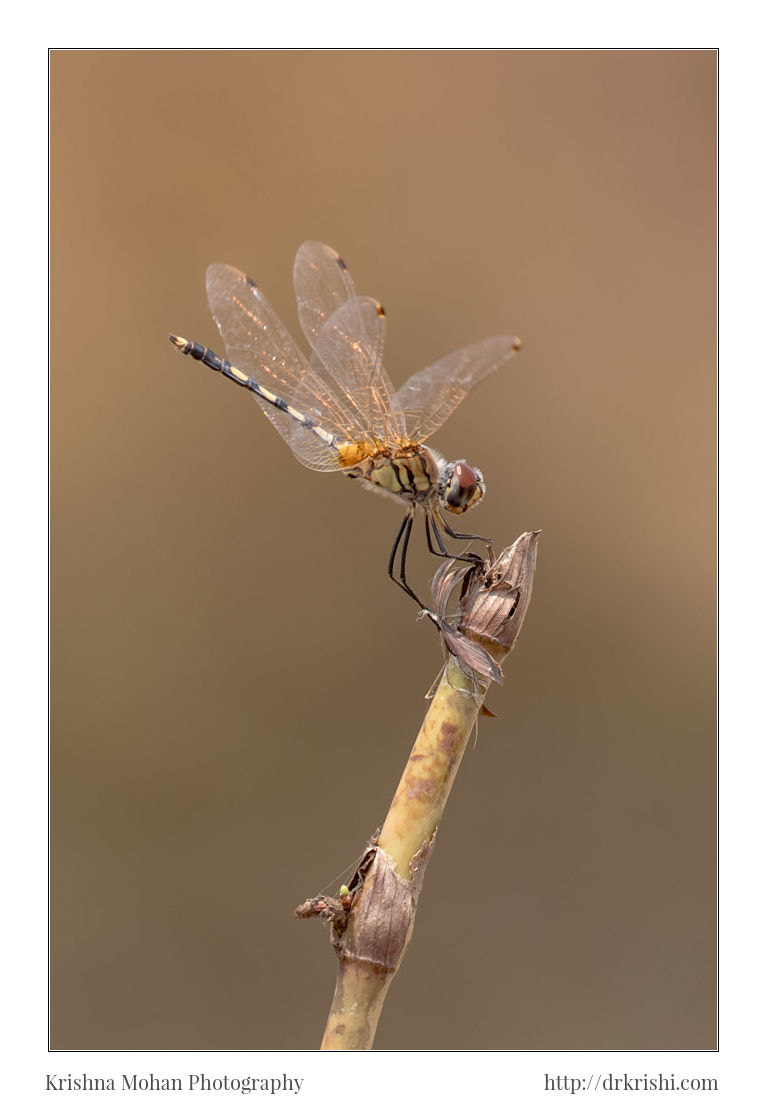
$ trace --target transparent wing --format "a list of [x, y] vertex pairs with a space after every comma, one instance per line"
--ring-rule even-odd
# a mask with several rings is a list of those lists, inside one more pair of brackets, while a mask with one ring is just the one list
[[294, 264], [293, 279], [299, 319], [303, 331], [312, 348], [326, 320], [343, 304], [356, 296], [352, 277], [341, 257], [330, 247], [315, 241], [306, 241], [298, 250]]
[[[327, 432], [342, 439], [358, 438], [359, 417], [355, 407], [319, 361], [309, 364], [257, 286], [244, 273], [227, 265], [215, 264], [208, 267], [206, 279], [209, 304], [225, 343], [229, 360], [258, 383], [288, 402], [297, 410], [312, 418]], [[338, 455], [290, 416], [256, 396], [259, 405], [302, 463], [313, 469], [331, 470], [339, 467]]]
[[509, 361], [519, 348], [520, 342], [515, 336], [501, 336], [488, 339], [456, 351], [411, 376], [392, 398], [392, 419], [406, 430], [406, 436], [411, 442], [420, 443], [437, 431], [476, 384]]
[[[294, 265], [294, 285], [301, 326], [312, 347], [345, 394], [352, 399], [361, 424], [370, 438], [379, 442], [400, 439], [405, 430], [390, 415], [393, 386], [382, 364], [385, 318], [382, 307], [369, 298], [357, 297], [349, 269], [335, 250], [316, 241], [307, 241], [299, 248]], [[332, 320], [331, 329], [325, 326]]]
[[394, 441], [404, 434], [404, 427], [398, 419], [392, 417], [393, 386], [383, 366], [382, 360], [385, 330], [385, 316], [380, 305], [370, 297], [353, 297], [335, 309], [317, 332], [313, 340], [315, 354], [353, 408], [357, 422], [356, 439], [374, 446]]
[[[323, 451], [323, 444], [310, 432], [295, 421], [290, 421], [291, 427], [288, 441], [291, 448], [309, 468], [320, 470], [339, 469], [339, 457], [337, 451]], [[322, 374], [326, 372], [317, 354], [313, 352], [310, 359], [310, 373], [298, 388], [292, 403], [297, 410], [303, 412], [319, 422], [319, 415], [315, 412], [313, 392], [310, 384], [313, 373]], [[357, 426], [344, 432], [342, 438], [347, 442], [368, 444], [374, 447], [371, 437], [362, 433]], [[356, 424], [361, 426], [363, 419], [356, 413]], [[328, 454], [332, 455], [332, 465], [324, 462]], [[273, 410], [279, 418], [283, 416], [278, 410]]]

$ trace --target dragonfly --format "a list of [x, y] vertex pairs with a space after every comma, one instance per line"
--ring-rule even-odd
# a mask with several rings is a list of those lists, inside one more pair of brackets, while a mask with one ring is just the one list
[[426, 443], [478, 383], [509, 362], [521, 346], [516, 335], [498, 336], [461, 348], [415, 373], [396, 391], [382, 363], [386, 318], [382, 306], [371, 297], [357, 295], [349, 270], [337, 251], [316, 241], [307, 241], [297, 251], [293, 274], [299, 322], [310, 349], [309, 359], [288, 332], [256, 283], [240, 270], [225, 264], [210, 264], [205, 275], [208, 301], [226, 347], [226, 360], [202, 344], [171, 333], [170, 340], [177, 349], [251, 393], [300, 463], [316, 471], [336, 471], [405, 505], [405, 513], [389, 556], [388, 574], [438, 627], [440, 622], [407, 581], [406, 559], [416, 513], [423, 512], [428, 550], [434, 555], [482, 564], [482, 557], [468, 549], [457, 555], [449, 553], [443, 534], [457, 541], [490, 541], [485, 537], [453, 530], [445, 514], [461, 515], [476, 506], [486, 492], [482, 472], [464, 459], [448, 461]]

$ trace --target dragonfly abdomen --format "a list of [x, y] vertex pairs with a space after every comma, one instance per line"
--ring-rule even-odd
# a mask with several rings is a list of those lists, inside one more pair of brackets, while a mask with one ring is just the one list
[[229, 362], [223, 359], [210, 349], [197, 342], [187, 340], [171, 334], [169, 340], [183, 353], [192, 357], [236, 384], [251, 391], [258, 397], [280, 411], [285, 412], [299, 425], [310, 431], [329, 447], [338, 447], [337, 438], [322, 428], [310, 417], [291, 406], [287, 401], [268, 390]]

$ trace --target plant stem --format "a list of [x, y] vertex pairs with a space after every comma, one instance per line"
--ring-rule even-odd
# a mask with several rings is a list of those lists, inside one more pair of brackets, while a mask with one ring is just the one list
[[[333, 920], [332, 940], [339, 959], [335, 992], [321, 1047], [325, 1049], [371, 1049], [385, 997], [412, 935], [418, 897], [441, 817], [456, 774], [482, 708], [492, 672], [500, 678], [500, 665], [517, 640], [530, 598], [539, 533], [525, 533], [482, 573], [470, 572], [465, 582], [457, 634], [452, 627], [446, 640], [457, 654], [451, 653], [412, 750], [379, 836], [371, 845], [350, 885], [352, 907], [347, 911], [336, 899], [313, 900], [297, 910], [299, 916], [322, 916]], [[481, 674], [465, 665], [469, 658], [489, 658]], [[446, 604], [452, 585], [442, 597]]]

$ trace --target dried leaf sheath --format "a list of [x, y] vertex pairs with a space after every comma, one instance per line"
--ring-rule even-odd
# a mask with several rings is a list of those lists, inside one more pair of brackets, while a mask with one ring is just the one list
[[[350, 911], [334, 920], [333, 941], [339, 960], [335, 993], [321, 1047], [325, 1049], [364, 1049], [371, 1048], [385, 995], [398, 969], [412, 933], [418, 896], [444, 807], [481, 708], [490, 678], [466, 673], [454, 656], [450, 656], [413, 748], [378, 839], [367, 854], [351, 885], [354, 895]], [[524, 533], [483, 575], [472, 574], [461, 602], [460, 633], [479, 646], [499, 665], [514, 645], [522, 625], [532, 589], [538, 533]], [[305, 905], [302, 916], [311, 915]]]

